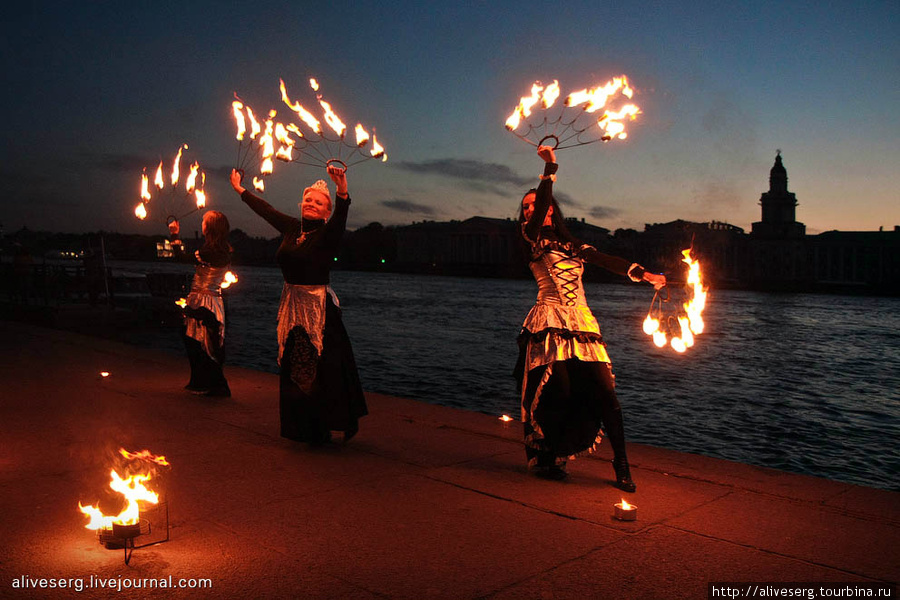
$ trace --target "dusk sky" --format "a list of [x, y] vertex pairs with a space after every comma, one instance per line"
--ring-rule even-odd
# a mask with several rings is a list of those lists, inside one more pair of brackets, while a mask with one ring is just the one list
[[[209, 206], [227, 213], [233, 228], [272, 238], [276, 233], [242, 204], [226, 180], [238, 154], [230, 103], [235, 91], [260, 113], [274, 107], [286, 121], [290, 113], [279, 98], [279, 78], [312, 110], [307, 78], [317, 77], [324, 97], [347, 123], [375, 126], [389, 162], [366, 161], [350, 168], [351, 229], [376, 221], [386, 225], [481, 216], [513, 218], [523, 192], [536, 183], [542, 164], [532, 148], [504, 129], [504, 122], [534, 81], [559, 81], [564, 93], [603, 84], [616, 75], [627, 74], [643, 113], [629, 127], [629, 139], [562, 150], [557, 185], [566, 214], [613, 229], [676, 220], [725, 221], [746, 229], [760, 217], [758, 201], [779, 148], [798, 204], [797, 217], [809, 231], [891, 229], [900, 223], [900, 8], [897, 0], [852, 2], [507, 2], [302, 2], [71, 2], [17, 3], [3, 14], [4, 129], [1, 228], [78, 232], [101, 230], [153, 234], [166, 232], [159, 219], [136, 220], [142, 168], [153, 171], [161, 158], [168, 167], [182, 142], [206, 172]], [[278, 163], [263, 196], [279, 209], [294, 215], [302, 188], [325, 175], [323, 168]], [[183, 225], [188, 232], [198, 228], [196, 214]]]

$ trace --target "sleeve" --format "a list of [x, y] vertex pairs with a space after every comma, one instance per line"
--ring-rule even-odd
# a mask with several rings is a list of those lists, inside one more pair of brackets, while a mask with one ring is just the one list
[[241, 195], [242, 201], [250, 207], [255, 212], [281, 233], [285, 233], [295, 226], [297, 219], [281, 213], [264, 200], [255, 195], [246, 189]]
[[530, 218], [523, 228], [523, 234], [528, 241], [533, 243], [537, 241], [543, 223], [551, 205], [552, 193], [552, 187], [558, 167], [558, 163], [546, 163], [543, 175], [536, 191], [534, 210]]
[[324, 243], [327, 248], [336, 252], [340, 245], [340, 242], [345, 231], [351, 199], [348, 195], [345, 199], [336, 195], [334, 201], [335, 208], [331, 217], [325, 225], [324, 238]]
[[638, 282], [642, 281], [643, 276], [645, 269], [636, 263], [630, 263], [625, 259], [600, 252], [594, 247], [584, 243], [579, 249], [579, 256], [588, 263], [601, 267], [611, 272], [627, 277], [633, 281]]

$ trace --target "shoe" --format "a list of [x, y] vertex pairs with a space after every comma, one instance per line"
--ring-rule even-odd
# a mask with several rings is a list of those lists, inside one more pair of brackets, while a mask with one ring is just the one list
[[567, 476], [567, 472], [564, 466], [554, 465], [549, 468], [547, 474], [547, 478], [557, 481], [563, 481]]
[[635, 492], [636, 486], [631, 477], [629, 465], [627, 459], [621, 458], [615, 458], [613, 461], [613, 465], [616, 476], [616, 481], [615, 486], [620, 489], [626, 492], [631, 493]]
[[208, 391], [208, 388], [203, 387], [190, 383], [189, 383], [182, 388], [192, 393], [204, 393]]

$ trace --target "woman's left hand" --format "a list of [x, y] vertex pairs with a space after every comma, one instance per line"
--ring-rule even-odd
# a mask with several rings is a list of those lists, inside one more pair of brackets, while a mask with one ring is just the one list
[[645, 270], [643, 277], [644, 281], [646, 281], [652, 284], [657, 291], [668, 284], [667, 283], [665, 275], [659, 274], [655, 274]]
[[346, 174], [346, 169], [333, 165], [329, 165], [327, 168], [327, 172], [330, 177], [337, 187], [336, 194], [345, 197], [348, 195], [348, 186]]

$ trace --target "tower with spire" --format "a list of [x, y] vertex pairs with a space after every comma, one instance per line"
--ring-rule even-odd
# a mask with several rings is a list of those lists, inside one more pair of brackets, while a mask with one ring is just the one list
[[789, 192], [787, 186], [788, 179], [781, 155], [781, 151], [777, 150], [774, 164], [770, 171], [769, 184], [769, 191], [762, 194], [760, 199], [761, 211], [761, 221], [752, 223], [751, 235], [756, 238], [790, 240], [804, 239], [805, 235], [805, 224], [796, 221], [796, 207], [798, 203], [794, 193]]

